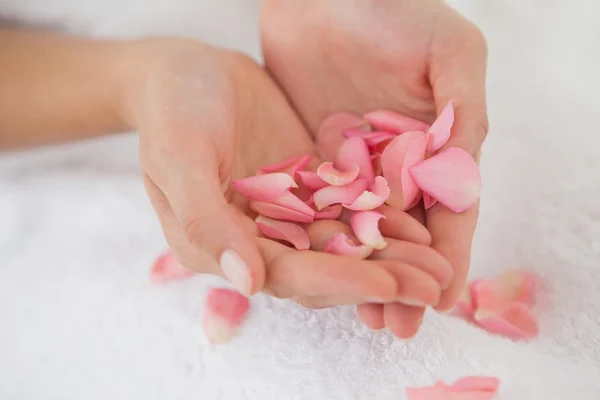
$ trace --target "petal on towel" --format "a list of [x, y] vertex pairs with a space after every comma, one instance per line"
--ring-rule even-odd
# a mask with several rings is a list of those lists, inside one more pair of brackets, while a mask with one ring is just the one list
[[381, 156], [381, 166], [383, 174], [391, 190], [387, 203], [392, 206], [405, 211], [413, 203], [419, 192], [419, 188], [410, 173], [408, 169], [424, 160], [428, 137], [423, 132], [415, 131], [407, 132], [397, 137], [386, 147]]
[[340, 216], [342, 212], [343, 208], [341, 204], [336, 204], [324, 208], [320, 211], [316, 211], [314, 219], [316, 220], [323, 219], [338, 219]]
[[506, 308], [499, 312], [478, 309], [475, 313], [474, 318], [475, 322], [484, 329], [489, 332], [499, 334], [515, 340], [530, 339], [537, 337], [539, 334], [539, 326], [537, 321], [531, 311], [525, 304], [516, 302], [511, 304]]
[[156, 284], [165, 283], [169, 281], [183, 279], [193, 276], [197, 273], [189, 269], [179, 263], [173, 252], [169, 250], [164, 253], [156, 260], [152, 266], [150, 276], [151, 282]]
[[378, 130], [398, 134], [402, 134], [411, 131], [418, 131], [427, 132], [431, 126], [426, 123], [393, 111], [387, 110], [377, 110], [364, 115], [365, 120], [369, 122], [372, 126]]
[[262, 233], [267, 237], [274, 239], [286, 241], [292, 244], [297, 250], [306, 250], [310, 248], [310, 242], [306, 231], [300, 226], [291, 222], [285, 222], [276, 220], [259, 215], [254, 221]]
[[296, 172], [304, 169], [313, 158], [309, 155], [305, 154], [291, 157], [281, 162], [265, 166], [258, 170], [257, 176], [259, 175], [277, 172], [282, 172], [287, 174], [295, 178]]
[[364, 245], [358, 245], [353, 242], [348, 236], [343, 233], [339, 233], [334, 235], [326, 245], [324, 249], [324, 252], [333, 254], [342, 255], [359, 258], [362, 259], [366, 259], [372, 253], [373, 249], [368, 246]]
[[423, 197], [423, 202], [425, 210], [427, 210], [435, 205], [437, 201], [432, 197], [426, 193], [424, 191], [422, 195]]
[[[479, 169], [474, 159], [462, 149], [454, 147], [447, 149], [432, 157], [410, 167], [410, 174], [420, 188], [452, 211], [459, 213], [469, 209], [480, 197], [482, 185]], [[392, 194], [394, 189], [392, 186]]]
[[329, 206], [335, 204], [351, 204], [358, 198], [367, 187], [367, 181], [364, 179], [357, 179], [350, 184], [343, 186], [328, 186], [319, 190], [314, 193], [313, 198], [314, 203], [318, 211], [320, 211]]
[[477, 304], [477, 308], [489, 311], [501, 311], [513, 302], [519, 302], [531, 307], [534, 302], [534, 279], [532, 275], [525, 271], [510, 269], [493, 279], [485, 280], [480, 280], [471, 284], [473, 296]]
[[270, 201], [282, 195], [288, 189], [298, 187], [293, 177], [286, 173], [280, 172], [276, 172], [274, 173], [268, 173], [235, 180], [232, 181], [233, 188], [239, 193], [251, 200], [264, 201]]
[[244, 320], [249, 310], [249, 299], [236, 291], [225, 288], [211, 288], [208, 292], [205, 305], [205, 311], [203, 321], [203, 325], [204, 331], [210, 343], [214, 344], [227, 342], [236, 334], [240, 326]]
[[327, 186], [327, 182], [323, 181], [316, 172], [310, 171], [298, 171], [297, 174], [304, 185], [308, 188], [312, 190], [317, 190]]
[[407, 388], [405, 392], [408, 400], [455, 400], [443, 387], [439, 386], [432, 386], [428, 387]]
[[344, 207], [356, 211], [361, 211], [372, 210], [377, 208], [384, 204], [390, 195], [390, 189], [385, 178], [381, 176], [377, 176], [373, 185], [369, 191], [365, 191], [351, 204], [344, 204]]
[[432, 135], [428, 145], [428, 151], [433, 152], [437, 151], [447, 143], [450, 137], [451, 131], [454, 121], [454, 111], [452, 102], [449, 102], [443, 109], [431, 126], [427, 132]]
[[323, 158], [329, 160], [335, 160], [336, 155], [339, 148], [345, 139], [343, 135], [343, 131], [348, 130], [356, 130], [371, 131], [370, 125], [361, 116], [345, 112], [341, 112], [330, 115], [322, 122], [317, 134], [317, 147]]
[[471, 376], [460, 379], [450, 386], [439, 380], [435, 385], [425, 387], [411, 388], [406, 389], [406, 392], [408, 400], [489, 400], [493, 398], [497, 392], [500, 383], [499, 379], [492, 377], [485, 377]]
[[358, 137], [353, 137], [345, 140], [339, 148], [335, 161], [335, 165], [342, 169], [347, 170], [351, 168], [353, 163], [359, 166], [359, 177], [367, 179], [368, 186], [373, 183], [375, 176], [369, 150], [364, 140]]
[[317, 175], [325, 182], [330, 185], [337, 186], [343, 186], [348, 184], [354, 181], [358, 177], [359, 171], [359, 166], [354, 163], [350, 163], [346, 166], [349, 168], [340, 169], [336, 168], [333, 162], [324, 162], [317, 168]]
[[350, 218], [350, 224], [354, 233], [361, 243], [378, 250], [385, 248], [387, 244], [379, 229], [379, 220], [387, 218], [382, 214], [375, 211], [360, 211], [353, 214]]
[[456, 381], [451, 385], [449, 386], [449, 390], [454, 392], [459, 391], [476, 391], [483, 392], [496, 393], [499, 388], [500, 383], [499, 379], [495, 377], [481, 376], [467, 376]]

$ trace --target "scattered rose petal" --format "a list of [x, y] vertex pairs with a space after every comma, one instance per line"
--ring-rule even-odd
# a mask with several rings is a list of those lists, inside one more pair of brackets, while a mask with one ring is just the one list
[[520, 302], [528, 306], [532, 306], [534, 301], [534, 280], [531, 274], [523, 271], [509, 269], [499, 276], [493, 279], [479, 281], [471, 284], [477, 303], [477, 308], [487, 310], [498, 311], [503, 309], [513, 302]]
[[358, 177], [359, 171], [359, 165], [352, 163], [349, 164], [347, 169], [341, 170], [336, 168], [333, 162], [324, 162], [317, 168], [317, 175], [325, 182], [331, 185], [336, 186], [343, 186], [348, 184], [354, 181]]
[[[480, 197], [482, 185], [479, 169], [474, 159], [462, 149], [454, 147], [447, 149], [432, 157], [410, 167], [410, 174], [420, 188], [452, 211], [459, 213], [469, 209]], [[392, 187], [392, 196], [394, 189], [389, 179], [388, 181]], [[384, 165], [384, 177], [385, 175], [385, 163]]]
[[448, 385], [441, 381], [439, 381], [433, 386], [413, 388], [407, 388], [406, 393], [408, 400], [492, 400], [498, 391], [500, 380], [494, 377], [487, 377], [471, 376], [460, 379], [451, 385]]
[[179, 263], [173, 252], [169, 250], [161, 255], [154, 263], [151, 269], [150, 278], [151, 282], [157, 284], [163, 283], [174, 280], [184, 279], [195, 275], [197, 273], [189, 269]]
[[386, 110], [378, 110], [365, 114], [364, 117], [370, 124], [378, 130], [399, 134], [411, 131], [418, 131], [427, 132], [431, 126], [426, 123], [392, 111]]
[[310, 248], [310, 242], [306, 231], [299, 225], [289, 222], [285, 222], [276, 220], [260, 215], [254, 221], [262, 233], [269, 238], [287, 241], [293, 245], [297, 250], [306, 250]]
[[452, 102], [449, 102], [440, 113], [427, 132], [432, 135], [428, 145], [428, 151], [433, 152], [437, 151], [447, 143], [450, 137], [451, 131], [454, 121], [454, 111]]
[[385, 248], [387, 244], [379, 229], [379, 220], [387, 218], [381, 213], [374, 211], [358, 211], [351, 216], [350, 221], [351, 226], [354, 233], [361, 243], [378, 250]]
[[342, 255], [359, 258], [361, 259], [365, 259], [371, 254], [373, 250], [371, 247], [364, 245], [358, 245], [353, 242], [348, 236], [343, 233], [339, 233], [334, 235], [324, 248], [324, 252], [334, 254]]
[[339, 148], [345, 139], [342, 133], [346, 130], [359, 130], [370, 131], [370, 126], [362, 117], [354, 114], [343, 112], [330, 115], [322, 122], [317, 134], [317, 146], [324, 159], [329, 160], [334, 160]]
[[379, 207], [384, 204], [390, 195], [390, 188], [389, 188], [386, 180], [381, 176], [377, 176], [373, 185], [370, 191], [364, 191], [351, 205], [344, 204], [344, 207], [356, 211], [361, 211], [372, 210]]
[[289, 158], [281, 162], [269, 165], [259, 169], [257, 174], [259, 175], [277, 172], [282, 172], [288, 174], [294, 178], [297, 171], [303, 170], [313, 158], [309, 155], [297, 155]]
[[539, 334], [539, 327], [537, 321], [529, 309], [525, 304], [516, 302], [511, 304], [500, 312], [491, 311], [479, 309], [475, 312], [474, 319], [477, 324], [489, 332], [503, 335], [514, 340], [529, 339], [536, 338]]
[[339, 148], [335, 161], [335, 165], [339, 168], [346, 170], [351, 169], [353, 164], [359, 165], [359, 177], [366, 179], [369, 186], [373, 183], [375, 176], [371, 159], [368, 148], [365, 141], [358, 137], [353, 137], [345, 140]]
[[303, 184], [308, 188], [312, 190], [317, 190], [327, 186], [327, 182], [323, 181], [316, 172], [310, 171], [298, 171], [297, 174], [300, 178]]
[[425, 210], [427, 210], [432, 207], [436, 204], [437, 200], [436, 200], [428, 194], [424, 192], [423, 191], [422, 197]]
[[205, 333], [210, 343], [214, 344], [227, 342], [234, 336], [245, 318], [249, 309], [249, 299], [236, 291], [225, 288], [213, 288], [208, 291], [205, 307], [203, 326]]
[[269, 201], [282, 195], [287, 190], [291, 188], [297, 188], [298, 186], [294, 180], [294, 178], [286, 173], [278, 172], [274, 173], [268, 173], [231, 181], [234, 189], [244, 196], [252, 200], [263, 201]]
[[324, 208], [320, 211], [316, 211], [314, 219], [316, 220], [323, 219], [338, 219], [340, 216], [342, 212], [343, 208], [341, 204], [336, 204]]
[[347, 185], [343, 186], [328, 186], [315, 192], [313, 196], [313, 200], [316, 207], [319, 211], [323, 210], [324, 208], [333, 204], [351, 204], [358, 198], [367, 187], [367, 181], [364, 179], [358, 179]]
[[415, 131], [407, 132], [395, 138], [384, 150], [381, 157], [381, 166], [383, 174], [391, 190], [391, 193], [387, 201], [388, 205], [404, 210], [408, 209], [413, 203], [419, 192], [419, 188], [410, 173], [410, 168], [424, 160], [428, 138], [423, 132]]

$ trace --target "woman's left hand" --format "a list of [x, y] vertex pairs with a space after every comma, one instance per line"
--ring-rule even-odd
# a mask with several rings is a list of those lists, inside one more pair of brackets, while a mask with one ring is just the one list
[[[334, 112], [348, 111], [360, 114], [379, 109], [390, 109], [427, 122], [432, 122], [441, 109], [452, 99], [455, 111], [455, 120], [450, 141], [444, 147], [461, 147], [477, 159], [488, 130], [485, 93], [487, 50], [484, 37], [478, 28], [440, 0], [383, 0], [375, 2], [360, 0], [265, 0], [261, 21], [261, 34], [266, 67], [287, 93], [302, 119], [312, 132], [316, 132], [323, 119]], [[431, 234], [433, 247], [453, 265], [454, 276], [436, 308], [439, 312], [451, 309], [458, 299], [465, 283], [469, 267], [472, 240], [477, 222], [479, 203], [459, 215], [438, 204], [424, 213], [421, 205], [409, 212], [426, 225]], [[360, 304], [358, 311], [364, 323], [373, 329], [386, 327], [400, 338], [416, 334], [425, 311], [423, 307], [394, 303], [392, 304]]]

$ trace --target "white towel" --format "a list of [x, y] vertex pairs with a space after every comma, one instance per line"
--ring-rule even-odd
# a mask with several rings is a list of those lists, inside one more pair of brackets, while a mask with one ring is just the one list
[[[474, 245], [471, 277], [493, 275], [510, 266], [522, 265], [542, 277], [543, 291], [535, 312], [540, 315], [542, 336], [529, 343], [517, 343], [487, 333], [458, 319], [428, 311], [421, 333], [413, 341], [400, 341], [384, 332], [371, 332], [360, 325], [351, 306], [314, 312], [287, 302], [260, 296], [253, 298], [251, 314], [239, 337], [226, 346], [210, 347], [200, 328], [204, 294], [209, 286], [224, 284], [216, 278], [200, 277], [164, 286], [152, 286], [148, 281], [149, 266], [166, 245], [140, 180], [134, 135], [0, 157], [0, 398], [8, 400], [84, 400], [351, 399], [403, 400], [405, 387], [431, 384], [440, 378], [450, 382], [464, 375], [494, 375], [503, 380], [497, 400], [591, 400], [600, 398], [600, 168], [598, 119], [600, 102], [598, 5], [590, 1], [456, 0], [457, 7], [481, 26], [489, 40], [489, 103], [491, 131], [483, 153], [484, 192], [479, 226]], [[255, 20], [258, 1], [142, 0], [52, 0], [0, 0], [0, 14], [37, 23], [61, 24], [71, 30], [98, 36], [126, 37], [154, 33], [186, 34], [258, 54]], [[232, 30], [222, 30], [224, 17], [234, 21]]]

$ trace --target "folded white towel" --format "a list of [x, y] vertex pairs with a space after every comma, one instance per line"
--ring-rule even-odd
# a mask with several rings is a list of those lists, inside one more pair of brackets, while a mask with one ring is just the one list
[[[496, 375], [503, 381], [497, 400], [591, 400], [600, 398], [600, 167], [598, 123], [600, 80], [598, 76], [600, 27], [595, 19], [600, 7], [594, 2], [486, 0], [455, 1], [488, 35], [490, 51], [489, 104], [492, 129], [483, 153], [484, 190], [479, 228], [474, 245], [471, 276], [492, 276], [508, 266], [525, 265], [541, 277], [544, 288], [535, 312], [540, 314], [542, 337], [529, 343], [517, 343], [492, 335], [455, 318], [428, 312], [419, 337], [404, 343], [383, 332], [371, 333], [359, 324], [351, 307], [314, 311], [262, 296], [254, 298], [251, 314], [239, 337], [226, 346], [209, 347], [200, 328], [204, 293], [209, 286], [224, 283], [215, 278], [202, 277], [158, 287], [148, 284], [148, 268], [165, 244], [139, 178], [135, 137], [127, 136], [0, 158], [0, 398], [14, 400], [253, 399], [357, 399], [402, 400], [405, 386], [417, 386], [473, 374]], [[69, 29], [99, 36], [133, 36], [152, 33], [188, 34], [258, 54], [255, 27], [257, 1], [135, 0], [86, 1], [80, 0], [0, 0], [0, 14], [40, 23], [60, 23]], [[236, 30], [223, 31], [222, 18], [233, 18]]]

